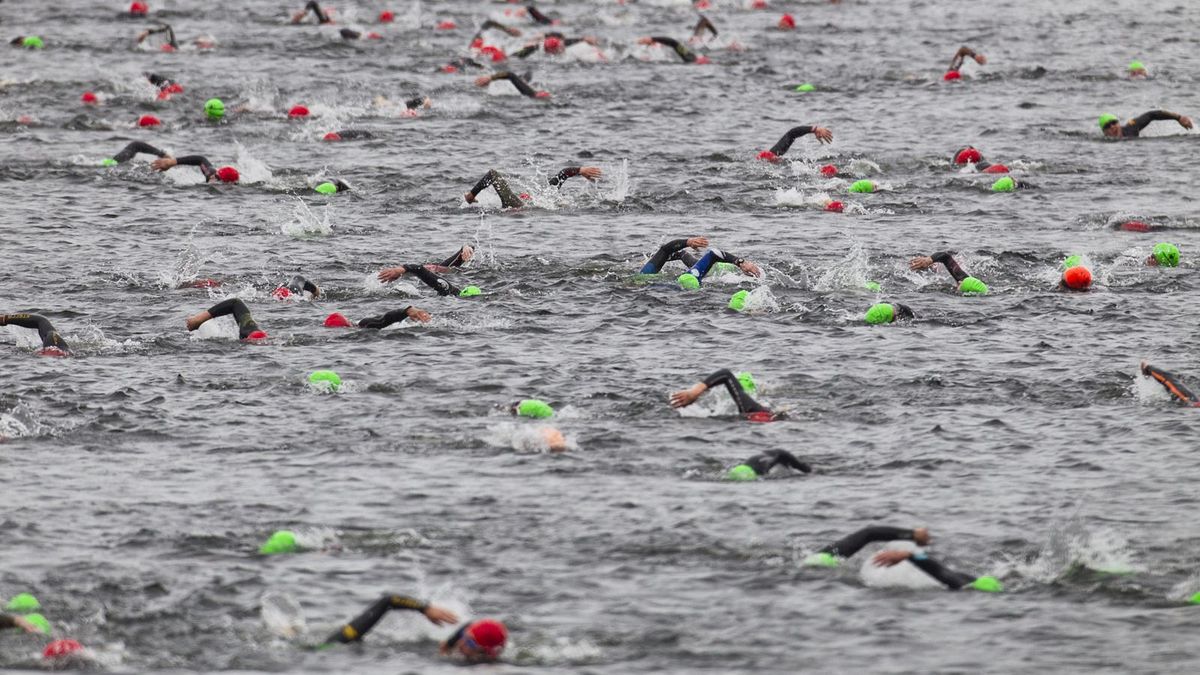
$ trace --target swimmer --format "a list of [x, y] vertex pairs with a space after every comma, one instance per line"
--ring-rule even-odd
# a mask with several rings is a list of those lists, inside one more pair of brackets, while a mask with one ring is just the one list
[[1188, 407], [1200, 407], [1200, 399], [1182, 383], [1177, 375], [1160, 369], [1151, 365], [1147, 361], [1142, 361], [1140, 367], [1143, 377], [1152, 378], [1158, 382], [1180, 403]]
[[811, 133], [817, 138], [820, 143], [831, 144], [833, 139], [832, 132], [827, 128], [811, 125], [809, 126], [799, 126], [789, 129], [771, 149], [759, 153], [758, 158], [770, 161], [775, 161], [789, 150], [796, 139]]
[[341, 28], [339, 32], [342, 38], [347, 41], [363, 39], [372, 40], [381, 40], [383, 36], [378, 33], [371, 31], [364, 33], [360, 31], [356, 31], [349, 28]]
[[1129, 65], [1127, 69], [1129, 79], [1149, 79], [1149, 74], [1143, 63], [1139, 60], [1134, 60]]
[[194, 331], [210, 319], [232, 314], [238, 326], [240, 340], [247, 342], [252, 342], [264, 340], [268, 337], [267, 333], [259, 328], [244, 302], [238, 298], [227, 298], [207, 310], [187, 318], [186, 325], [188, 331]]
[[534, 90], [526, 81], [518, 75], [509, 71], [501, 71], [493, 74], [477, 77], [474, 84], [479, 87], [487, 87], [493, 82], [500, 80], [506, 80], [512, 83], [515, 88], [522, 94], [531, 98], [549, 98], [550, 94], [545, 91]]
[[214, 168], [207, 158], [199, 155], [191, 155], [178, 158], [174, 158], [164, 153], [159, 155], [159, 159], [153, 160], [151, 164], [152, 170], [164, 172], [178, 165], [198, 167], [205, 178], [205, 182], [217, 181], [231, 183], [239, 182], [240, 174], [233, 166], [223, 166], [219, 168]]
[[[503, 175], [492, 168], [481, 178], [471, 190], [464, 194], [464, 198], [467, 203], [476, 203], [478, 195], [489, 186], [493, 187], [505, 208], [519, 208], [524, 206], [523, 199], [512, 191]], [[570, 166], [562, 169], [548, 180], [549, 185], [560, 188], [568, 180], [573, 177], [582, 176], [592, 183], [602, 176], [602, 171], [599, 167], [585, 166], [580, 167]]]
[[985, 65], [988, 59], [983, 54], [977, 53], [971, 48], [963, 45], [955, 54], [944, 77], [945, 80], [959, 79], [961, 76], [959, 72], [966, 57], [971, 57], [980, 65]]
[[328, 24], [333, 23], [332, 18], [322, 10], [316, 0], [309, 0], [303, 9], [295, 13], [291, 19], [291, 24], [297, 24], [303, 22], [310, 10], [313, 12], [317, 19], [319, 24]]
[[159, 88], [160, 93], [159, 98], [161, 99], [170, 94], [182, 93], [183, 89], [182, 85], [166, 77], [153, 73], [144, 73], [150, 83]]
[[866, 546], [875, 542], [904, 540], [913, 541], [919, 546], [926, 546], [930, 544], [931, 537], [927, 528], [906, 529], [886, 526], [871, 526], [855, 532], [817, 551], [814, 557], [827, 556], [826, 561], [832, 560], [834, 565], [843, 560], [849, 559]]
[[442, 66], [439, 71], [445, 73], [455, 73], [469, 68], [480, 69], [486, 69], [486, 66], [472, 59], [464, 57], [460, 57]]
[[1123, 125], [1119, 124], [1119, 120], [1116, 115], [1110, 114], [1101, 115], [1098, 123], [1104, 135], [1111, 138], [1137, 138], [1143, 129], [1153, 121], [1168, 120], [1177, 121], [1184, 129], [1193, 129], [1193, 123], [1190, 117], [1165, 110], [1152, 110], [1130, 120]]
[[[927, 269], [938, 263], [942, 264], [954, 279], [959, 288], [965, 292], [986, 292], [986, 286], [970, 275], [964, 270], [948, 251], [940, 251], [927, 256], [918, 256], [910, 260], [910, 270], [917, 271]], [[974, 282], [968, 281], [973, 279]]]
[[173, 50], [178, 49], [178, 44], [172, 28], [169, 24], [161, 23], [156, 27], [144, 30], [137, 35], [136, 44], [141, 45], [149, 36], [162, 33], [166, 33], [166, 40], [161, 47]]
[[782, 465], [806, 474], [812, 472], [812, 467], [785, 450], [771, 450], [756, 455], [733, 467], [727, 472], [726, 477], [733, 480], [751, 480], [766, 476], [776, 465]]
[[1145, 259], [1145, 264], [1149, 266], [1177, 267], [1179, 265], [1180, 253], [1178, 247], [1173, 244], [1162, 242], [1155, 245], [1151, 254]]
[[[697, 288], [699, 283], [708, 273], [714, 263], [721, 262], [732, 264], [748, 275], [761, 276], [761, 269], [753, 262], [714, 248], [709, 248], [709, 240], [705, 237], [693, 237], [685, 239], [676, 239], [663, 244], [638, 272], [643, 275], [657, 274], [668, 261], [677, 260], [683, 262], [688, 268], [684, 275], [695, 277]], [[704, 255], [685, 250], [689, 248], [696, 249], [708, 249]]]
[[670, 397], [670, 405], [674, 408], [681, 408], [692, 404], [707, 390], [718, 385], [724, 385], [737, 406], [739, 415], [748, 420], [761, 422], [777, 420], [784, 416], [782, 412], [774, 413], [754, 400], [745, 390], [738, 378], [729, 369], [721, 369], [690, 388], [672, 393]]
[[315, 649], [322, 650], [336, 645], [361, 641], [390, 610], [406, 610], [420, 612], [433, 624], [439, 626], [458, 622], [458, 617], [450, 610], [406, 596], [392, 594], [388, 594], [375, 601], [363, 613], [356, 617], [329, 636], [324, 643], [317, 645]]
[[[952, 591], [967, 587], [988, 592], [997, 592], [1003, 589], [998, 580], [990, 576], [978, 576], [950, 570], [921, 550], [899, 550], [889, 549], [878, 552], [872, 559], [873, 565], [881, 567], [892, 567], [906, 560]], [[927, 546], [931, 540], [927, 528], [906, 529], [882, 526], [875, 526], [860, 530], [820, 550], [806, 562], [819, 566], [836, 566], [841, 559], [849, 558], [870, 543], [882, 541], [911, 540], [919, 546]]]
[[40, 633], [41, 629], [36, 625], [27, 620], [23, 616], [6, 614], [0, 613], [0, 630], [15, 628], [19, 628], [28, 633]]
[[471, 43], [471, 48], [480, 48], [483, 44], [483, 33], [490, 29], [500, 30], [513, 37], [518, 37], [522, 34], [519, 29], [507, 26], [496, 21], [487, 19], [472, 38]]
[[974, 164], [976, 169], [983, 173], [1007, 173], [1009, 168], [1004, 165], [997, 163], [990, 163], [984, 160], [981, 152], [976, 148], [972, 146], [967, 146], [954, 153], [953, 162], [958, 165]]
[[693, 63], [701, 65], [710, 63], [709, 59], [705, 56], [695, 54], [685, 45], [674, 39], [668, 37], [654, 36], [644, 37], [638, 39], [638, 44], [647, 45], [660, 44], [672, 48], [684, 63]]
[[148, 154], [153, 155], [159, 158], [168, 157], [167, 153], [147, 143], [139, 141], [133, 141], [111, 158], [102, 163], [106, 165], [122, 164], [128, 161], [138, 154]]
[[473, 247], [465, 245], [451, 257], [439, 264], [407, 264], [397, 267], [387, 268], [379, 272], [377, 276], [381, 282], [388, 283], [397, 279], [407, 273], [416, 276], [419, 280], [442, 296], [453, 295], [462, 295], [474, 286], [461, 289], [451, 284], [437, 273], [460, 267], [473, 257]]
[[526, 6], [526, 9], [530, 18], [536, 23], [543, 25], [552, 25], [558, 23], [558, 20], [552, 18], [544, 14], [531, 4]]
[[408, 306], [402, 309], [392, 310], [380, 316], [361, 319], [357, 324], [353, 324], [350, 320], [341, 313], [335, 312], [326, 317], [323, 326], [333, 328], [347, 328], [356, 327], [366, 329], [379, 330], [407, 319], [411, 319], [425, 324], [431, 320], [431, 315], [427, 312], [413, 306]]
[[318, 286], [301, 275], [297, 274], [292, 277], [286, 285], [282, 285], [278, 287], [272, 292], [272, 296], [278, 299], [288, 298], [294, 295], [302, 296], [305, 292], [313, 299], [320, 297], [321, 292]]
[[[455, 254], [440, 263], [431, 263], [423, 265], [429, 271], [443, 273], [455, 268], [459, 268], [464, 264], [472, 259], [474, 250], [469, 244], [464, 244]], [[404, 266], [391, 268], [386, 268], [378, 273], [378, 277], [381, 282], [391, 282], [403, 275], [407, 271]]]
[[704, 31], [709, 32], [712, 37], [717, 37], [718, 33], [717, 29], [713, 23], [704, 15], [700, 15], [699, 20], [694, 28], [690, 41], [694, 43], [702, 40]]
[[17, 314], [0, 314], [0, 326], [10, 325], [37, 330], [43, 346], [40, 354], [50, 356], [65, 356], [71, 353], [68, 345], [47, 318], [37, 314], [19, 313]]
[[594, 37], [589, 36], [580, 38], [568, 38], [564, 34], [556, 32], [549, 32], [539, 40], [528, 43], [521, 49], [511, 55], [518, 58], [526, 58], [536, 52], [541, 48], [548, 54], [561, 54], [565, 49], [580, 43], [586, 43], [594, 46], [598, 46], [598, 40]]

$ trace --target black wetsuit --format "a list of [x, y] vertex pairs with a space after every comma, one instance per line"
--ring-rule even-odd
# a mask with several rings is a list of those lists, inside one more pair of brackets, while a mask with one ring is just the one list
[[291, 292], [297, 294], [308, 292], [314, 297], [318, 297], [320, 293], [319, 287], [301, 275], [296, 274], [292, 277], [286, 287]]
[[934, 253], [929, 256], [935, 263], [941, 263], [953, 277], [956, 283], [960, 283], [965, 279], [970, 276], [957, 262], [949, 252], [944, 251]]
[[154, 155], [160, 158], [167, 156], [167, 153], [144, 142], [140, 141], [133, 141], [111, 158], [118, 163], [123, 163], [128, 161], [138, 154], [142, 153]]
[[745, 260], [733, 254], [724, 252], [719, 249], [711, 247], [702, 255], [688, 249], [687, 239], [676, 239], [668, 242], [661, 246], [644, 266], [639, 270], [639, 274], [657, 274], [666, 263], [671, 260], [681, 260], [688, 268], [687, 273], [694, 275], [698, 281], [703, 280], [713, 265], [718, 262], [724, 262], [740, 266]]
[[748, 466], [756, 472], [759, 476], [763, 476], [770, 472], [773, 467], [780, 464], [805, 473], [811, 473], [812, 467], [808, 464], [798, 459], [789, 452], [782, 450], [771, 450], [759, 454], [746, 460], [742, 464]]
[[729, 369], [722, 369], [717, 371], [703, 381], [709, 390], [718, 385], [724, 385], [737, 406], [740, 415], [744, 415], [756, 413], [771, 413], [769, 409], [756, 402], [745, 390], [736, 376]]
[[518, 208], [523, 206], [522, 200], [510, 189], [505, 178], [496, 170], [492, 169], [487, 172], [476, 184], [471, 191], [472, 194], [477, 196], [490, 185], [493, 187], [500, 198], [503, 206], [507, 208]]
[[240, 339], [245, 339], [251, 334], [260, 330], [244, 302], [238, 298], [229, 298], [218, 303], [208, 310], [211, 318], [215, 318], [232, 314], [238, 326]]
[[47, 318], [37, 314], [18, 313], [14, 314], [0, 315], [0, 326], [10, 325], [37, 330], [44, 348], [55, 348], [64, 352], [69, 352], [70, 348]]
[[684, 62], [693, 63], [697, 60], [697, 57], [687, 46], [672, 38], [666, 37], [652, 36], [650, 39], [654, 42], [666, 46], [671, 47]]
[[1144, 113], [1120, 126], [1121, 138], [1135, 138], [1139, 136], [1141, 131], [1153, 121], [1168, 120], [1178, 121], [1181, 116], [1167, 111], [1159, 110], [1155, 110]]
[[5, 629], [14, 628], [18, 627], [15, 621], [16, 617], [12, 615], [4, 614], [0, 614], [0, 630]]
[[531, 19], [535, 22], [542, 25], [549, 25], [553, 24], [553, 19], [539, 11], [534, 5], [527, 5], [526, 8]]
[[438, 294], [443, 296], [452, 295], [458, 295], [461, 290], [447, 281], [442, 277], [427, 268], [422, 264], [406, 264], [402, 266], [406, 273], [412, 274], [425, 284], [435, 290]]
[[[914, 530], [887, 526], [871, 526], [858, 531], [834, 543], [819, 550], [819, 553], [825, 553], [843, 558], [849, 558], [869, 544], [882, 541], [914, 540]], [[977, 577], [948, 569], [935, 560], [921, 553], [915, 553], [909, 560], [914, 565], [954, 591], [973, 583]]]
[[171, 26], [165, 23], [146, 31], [147, 36], [165, 32], [167, 35], [167, 43], [173, 48], [178, 48], [178, 46], [175, 35]]
[[375, 136], [372, 132], [365, 130], [347, 129], [349, 130], [340, 130], [333, 132], [339, 138], [336, 140], [367, 140], [375, 138]]
[[666, 263], [672, 260], [681, 260], [684, 254], [684, 250], [688, 248], [688, 238], [668, 241], [660, 247], [650, 259], [644, 265], [639, 272], [641, 274], [657, 274]]
[[366, 329], [381, 329], [388, 326], [402, 321], [408, 317], [408, 312], [413, 306], [409, 306], [402, 309], [390, 311], [380, 316], [365, 318], [358, 322], [358, 327]]
[[205, 178], [206, 182], [213, 180], [216, 176], [216, 170], [206, 157], [196, 155], [181, 157], [176, 159], [176, 165], [198, 166]]
[[472, 38], [472, 44], [479, 40], [482, 40], [484, 32], [490, 29], [494, 29], [502, 31], [511, 36], [515, 35], [519, 35], [519, 31], [493, 20], [487, 19], [482, 25], [477, 32]]
[[694, 28], [693, 33], [693, 37], [698, 37], [702, 34], [704, 30], [708, 30], [715, 37], [719, 34], [715, 26], [708, 18], [701, 14], [699, 20]]
[[509, 71], [502, 71], [491, 75], [491, 81], [503, 80], [507, 80], [512, 83], [521, 94], [531, 98], [536, 98], [537, 92], [526, 81], [518, 75]]
[[1200, 399], [1180, 381], [1177, 375], [1145, 363], [1141, 369], [1144, 376], [1153, 378], [1157, 381], [1179, 402], [1192, 407], [1200, 407]]
[[399, 609], [424, 612], [429, 605], [409, 596], [397, 595], [385, 595], [370, 605], [363, 613], [356, 617], [329, 636], [318, 648], [325, 648], [339, 643], [344, 644], [359, 641], [379, 622], [388, 611], [395, 609]]
[[466, 261], [463, 259], [465, 247], [461, 247], [458, 251], [450, 257], [438, 264], [440, 267], [455, 268], [461, 267]]
[[485, 69], [486, 66], [472, 59], [464, 57], [460, 57], [448, 63], [447, 66], [458, 70], [462, 70], [468, 67], [479, 69]]
[[309, 0], [304, 8], [305, 14], [311, 10], [317, 17], [320, 24], [332, 23], [332, 19], [322, 10], [316, 0]]
[[795, 140], [812, 132], [815, 127], [807, 125], [794, 127], [787, 131], [779, 140], [775, 145], [770, 148], [770, 151], [777, 156], [783, 156], [790, 148]]

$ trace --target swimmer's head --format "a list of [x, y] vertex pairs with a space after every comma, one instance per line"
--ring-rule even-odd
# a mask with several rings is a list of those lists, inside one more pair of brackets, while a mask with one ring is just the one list
[[1009, 173], [1009, 169], [1006, 165], [1000, 164], [991, 164], [982, 170], [982, 173], [989, 174], [1002, 174]]
[[336, 193], [338, 191], [335, 183], [327, 181], [316, 186], [314, 190], [319, 193], [327, 195]]
[[836, 567], [840, 564], [838, 558], [832, 554], [827, 552], [817, 552], [807, 557], [802, 564], [811, 567]]
[[779, 161], [779, 157], [775, 153], [770, 150], [765, 150], [760, 152], [757, 156], [758, 159], [764, 161], [775, 162]]
[[134, 0], [131, 4], [128, 11], [131, 16], [145, 16], [149, 10], [147, 3], [143, 2], [140, 0]]
[[288, 117], [291, 119], [296, 119], [308, 117], [310, 113], [309, 109], [303, 105], [294, 105], [288, 112]]
[[225, 106], [222, 100], [217, 98], [211, 98], [205, 102], [204, 109], [206, 116], [210, 119], [216, 120], [224, 117], [225, 113]]
[[681, 288], [689, 290], [698, 290], [700, 287], [700, 282], [698, 276], [686, 272], [677, 277], [677, 282]]
[[970, 585], [971, 589], [992, 593], [997, 593], [1002, 591], [1003, 587], [999, 580], [992, 576], [985, 575], [974, 580]]
[[828, 212], [841, 213], [844, 211], [844, 203], [836, 200], [828, 201], [823, 209]]
[[952, 70], [945, 73], [943, 77], [943, 81], [953, 81], [961, 79], [961, 75], [957, 70]]
[[968, 146], [957, 153], [954, 160], [956, 164], [978, 163], [982, 158], [981, 153], [974, 147]]
[[797, 85], [794, 89], [794, 91], [799, 92], [810, 92], [815, 90], [815, 86], [810, 83], [802, 83], [804, 84]]
[[38, 36], [23, 36], [13, 40], [13, 44], [21, 46], [28, 49], [40, 49], [44, 48], [44, 41]]
[[83, 645], [77, 641], [72, 639], [59, 639], [48, 644], [44, 649], [42, 654], [44, 660], [52, 660], [69, 657], [84, 650]]
[[308, 383], [314, 387], [319, 389], [323, 389], [330, 392], [337, 392], [340, 388], [342, 384], [342, 380], [338, 374], [331, 370], [315, 370], [307, 378]]
[[1178, 266], [1180, 258], [1180, 252], [1177, 246], [1170, 243], [1163, 242], [1155, 245], [1153, 251], [1152, 258], [1158, 266], [1174, 267]]
[[736, 374], [736, 376], [744, 391], [750, 394], [755, 394], [757, 391], [757, 385], [750, 372], [740, 372]]
[[161, 120], [153, 115], [146, 114], [140, 117], [137, 122], [139, 127], [152, 127], [161, 125]]
[[838, 172], [837, 166], [831, 164], [827, 164], [820, 167], [819, 171], [822, 176], [829, 178], [835, 177]]
[[90, 91], [85, 91], [81, 96], [81, 102], [88, 105], [95, 105], [99, 103], [99, 100], [95, 93]]
[[1098, 120], [1098, 124], [1105, 136], [1115, 137], [1120, 135], [1119, 118], [1115, 115], [1108, 113], [1101, 115]]
[[1127, 69], [1130, 77], [1146, 77], [1148, 74], [1147, 70], [1144, 65], [1140, 60], [1134, 59], [1136, 60], [1131, 61]]
[[497, 659], [507, 643], [507, 630], [504, 624], [494, 619], [482, 619], [474, 622], [468, 626], [464, 632], [463, 637], [458, 643], [459, 651], [470, 659]]
[[471, 285], [465, 287], [461, 289], [458, 295], [463, 298], [477, 296], [481, 294], [481, 289], [477, 286]]
[[393, 22], [395, 17], [394, 12], [384, 9], [386, 10], [381, 11], [377, 20], [381, 23], [389, 23]]
[[1013, 192], [1016, 188], [1016, 183], [1010, 176], [1003, 176], [994, 182], [991, 187], [991, 190], [995, 192]]
[[324, 322], [324, 327], [337, 328], [350, 328], [354, 326], [342, 313], [334, 312], [327, 316]]
[[794, 17], [790, 14], [784, 13], [777, 23], [777, 27], [782, 30], [792, 30], [796, 28], [796, 23]]
[[266, 331], [260, 330], [255, 330], [248, 335], [243, 341], [250, 342], [258, 342], [265, 341], [269, 337]]
[[849, 192], [854, 193], [873, 193], [876, 189], [876, 185], [870, 180], [863, 179], [854, 182], [849, 188]]
[[265, 555], [271, 555], [287, 553], [294, 553], [297, 549], [296, 537], [293, 531], [281, 530], [273, 533], [259, 548], [259, 553]]
[[48, 635], [53, 631], [50, 622], [41, 614], [35, 613], [24, 614], [24, 619], [34, 626], [41, 632]]
[[557, 54], [564, 51], [564, 44], [562, 39], [554, 36], [549, 36], [544, 39], [543, 48], [546, 53], [553, 54]]
[[551, 418], [554, 414], [554, 410], [550, 405], [543, 401], [536, 399], [526, 399], [518, 402], [513, 408], [513, 412], [518, 416], [540, 419]]
[[868, 324], [875, 325], [894, 322], [895, 318], [895, 309], [893, 305], [889, 303], [877, 303], [868, 309], [864, 318]]
[[236, 168], [229, 166], [223, 166], [218, 169], [215, 175], [221, 182], [230, 183], [236, 183], [240, 180], [240, 175]]
[[330, 132], [326, 133], [323, 137], [323, 141], [341, 141], [342, 137], [336, 132]]
[[33, 594], [25, 593], [18, 593], [11, 598], [4, 608], [8, 611], [24, 614], [34, 612], [41, 608], [40, 603]]
[[101, 161], [101, 166], [106, 167], [110, 167], [117, 166], [119, 163], [113, 158], [107, 158]]
[[1086, 290], [1092, 285], [1092, 275], [1089, 269], [1082, 265], [1078, 265], [1065, 270], [1062, 276], [1062, 283], [1068, 288], [1074, 290]]
[[746, 290], [740, 290], [731, 296], [728, 306], [732, 310], [740, 312], [744, 310], [750, 292]]
[[968, 276], [962, 280], [959, 285], [959, 291], [965, 295], [986, 295], [988, 292], [988, 287], [980, 280], [974, 277]]
[[740, 464], [731, 468], [726, 475], [726, 480], [739, 481], [752, 481], [757, 479], [758, 475], [753, 468], [745, 464]]

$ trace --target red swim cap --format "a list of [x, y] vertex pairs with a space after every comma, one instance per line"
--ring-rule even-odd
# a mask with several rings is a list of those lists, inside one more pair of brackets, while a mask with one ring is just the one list
[[548, 53], [553, 54], [561, 53], [564, 49], [564, 44], [562, 40], [554, 36], [550, 36], [545, 38], [543, 45], [544, 50]]
[[844, 211], [844, 204], [840, 201], [831, 201], [824, 206], [824, 211], [840, 213]]
[[60, 639], [52, 642], [45, 647], [43, 653], [43, 659], [52, 659], [65, 657], [83, 650], [84, 648], [80, 643], [72, 639]]
[[447, 64], [441, 67], [441, 72], [451, 74], [458, 72], [458, 68], [452, 64]]
[[457, 28], [456, 23], [452, 20], [447, 19], [439, 22], [436, 27], [440, 30], [453, 30]]
[[498, 62], [507, 59], [505, 54], [500, 48], [488, 45], [490, 46], [485, 46], [480, 50], [482, 53], [490, 55], [493, 62]]
[[308, 108], [302, 105], [295, 105], [288, 111], [288, 116], [293, 119], [308, 116], [310, 112]]
[[546, 91], [538, 91], [535, 93], [535, 97], [541, 99], [546, 99], [551, 98], [551, 94]]
[[752, 5], [751, 4], [752, 9], [767, 9], [767, 4], [766, 0], [753, 0]]
[[384, 10], [379, 14], [378, 21], [381, 23], [390, 23], [394, 21], [394, 13], [389, 10]]
[[705, 65], [711, 63], [710, 59], [706, 55], [701, 55], [696, 58], [695, 64], [700, 65]]
[[162, 123], [156, 116], [146, 114], [140, 117], [137, 123], [139, 127], [147, 127], [158, 126]]
[[148, 13], [148, 6], [146, 3], [139, 0], [135, 0], [129, 7], [129, 14], [137, 16], [142, 16]]
[[279, 300], [290, 298], [292, 294], [290, 290], [286, 287], [276, 287], [271, 296]]
[[831, 164], [828, 164], [820, 167], [820, 172], [823, 176], [828, 177], [832, 177], [836, 176], [838, 172], [837, 167]]
[[98, 104], [99, 101], [96, 95], [92, 91], [88, 91], [83, 93], [81, 97], [81, 101], [85, 104]]
[[1092, 275], [1089, 269], [1083, 266], [1075, 266], [1064, 271], [1062, 278], [1064, 284], [1069, 288], [1076, 290], [1086, 290], [1092, 283]]
[[484, 45], [482, 37], [477, 37], [472, 40], [470, 47], [472, 49], [482, 49]]
[[336, 132], [329, 132], [323, 136], [323, 141], [339, 141], [343, 138]]
[[244, 341], [260, 341], [268, 339], [268, 334], [264, 331], [260, 330], [256, 330], [251, 333], [244, 338]]
[[184, 88], [181, 84], [173, 82], [162, 90], [166, 91], [171, 94], [176, 94], [183, 93]]
[[958, 71], [947, 71], [943, 77], [943, 80], [946, 81], [958, 80], [962, 77]]
[[1128, 221], [1120, 225], [1120, 229], [1128, 231], [1141, 232], [1147, 232], [1151, 231], [1151, 226], [1146, 223], [1139, 221]]
[[220, 181], [228, 183], [235, 183], [239, 181], [240, 175], [236, 168], [229, 166], [224, 166], [217, 169], [216, 176]]
[[777, 24], [778, 28], [785, 30], [792, 30], [797, 26], [792, 15], [785, 13], [779, 20]]
[[1002, 164], [992, 164], [983, 170], [983, 173], [992, 174], [1004, 174], [1009, 173], [1009, 168]]
[[696, 9], [705, 10], [712, 8], [709, 0], [697, 0], [695, 5]]
[[745, 415], [745, 420], [752, 422], [770, 422], [774, 420], [774, 414], [768, 411], [757, 411]]
[[327, 316], [324, 322], [324, 326], [330, 328], [349, 328], [353, 327], [352, 323], [343, 315], [337, 312], [334, 312]]
[[976, 149], [972, 147], [967, 147], [958, 152], [954, 160], [956, 164], [978, 163], [982, 157], [980, 152]]
[[772, 162], [777, 162], [779, 159], [777, 155], [770, 150], [764, 150], [759, 153], [756, 157], [760, 160]]
[[496, 657], [506, 644], [507, 638], [507, 630], [503, 623], [493, 619], [482, 619], [471, 624], [465, 634], [477, 645], [491, 657]]

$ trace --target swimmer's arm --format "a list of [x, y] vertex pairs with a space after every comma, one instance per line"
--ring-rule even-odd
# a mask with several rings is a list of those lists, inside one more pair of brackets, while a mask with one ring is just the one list
[[444, 296], [453, 294], [457, 295], [460, 290], [441, 277], [419, 264], [406, 264], [403, 267], [406, 272], [414, 275], [425, 284], [433, 289], [440, 295]]
[[937, 561], [927, 556], [924, 552], [916, 551], [885, 550], [877, 554], [872, 561], [878, 566], [893, 566], [903, 561], [907, 560], [933, 578], [952, 590], [958, 590], [972, 583], [977, 577], [948, 569]]
[[689, 247], [698, 249], [708, 247], [708, 240], [704, 237], [690, 237], [692, 238], [671, 240], [661, 246], [639, 272], [641, 274], [654, 274], [659, 272], [668, 261], [676, 258], [680, 251]]
[[368, 329], [375, 329], [377, 330], [402, 321], [407, 318], [424, 323], [430, 321], [431, 315], [427, 312], [411, 306], [398, 310], [392, 310], [379, 317], [372, 317], [359, 320], [358, 327]]
[[744, 272], [752, 276], [761, 276], [761, 269], [753, 262], [730, 253], [725, 252], [718, 249], [709, 249], [717, 254], [717, 258], [720, 262], [724, 262], [732, 264], [736, 266]]
[[533, 5], [528, 5], [526, 8], [530, 17], [537, 23], [544, 25], [550, 25], [554, 22], [552, 19], [541, 12]]
[[458, 622], [457, 616], [448, 610], [407, 596], [397, 595], [385, 595], [371, 605], [362, 613], [328, 637], [325, 644], [357, 642], [368, 633], [389, 610], [400, 609], [422, 612], [435, 625]]
[[535, 42], [526, 45], [511, 55], [520, 58], [526, 58], [534, 53], [538, 51], [539, 43]]
[[705, 16], [701, 15], [700, 18], [693, 31], [693, 37], [699, 37], [706, 30], [710, 31], [714, 37], [718, 35], [718, 32], [714, 24]]
[[775, 456], [778, 462], [790, 468], [806, 473], [812, 473], [812, 466], [800, 460], [787, 451], [781, 450], [777, 450]]
[[[508, 80], [516, 87], [521, 94], [534, 99], [538, 93], [523, 79], [514, 73], [507, 71], [501, 71], [490, 76], [484, 86], [488, 83], [500, 80]], [[480, 78], [477, 82], [477, 84], [485, 78]]]
[[118, 163], [123, 163], [131, 159], [137, 154], [142, 153], [154, 155], [160, 158], [167, 157], [167, 153], [144, 142], [140, 141], [134, 141], [129, 144], [112, 158]]
[[565, 167], [557, 174], [549, 179], [550, 186], [560, 186], [570, 178], [581, 175], [590, 181], [594, 181], [602, 175], [602, 170], [598, 167]]
[[[196, 155], [177, 158], [164, 158], [160, 160], [156, 160], [151, 166], [157, 170], [164, 171], [175, 165], [196, 166], [200, 169], [206, 180], [210, 180], [215, 176], [216, 170], [206, 157]], [[171, 163], [164, 168], [158, 168], [157, 163], [170, 160]]]
[[34, 633], [41, 632], [39, 628], [21, 616], [13, 615], [0, 614], [0, 629], [20, 628], [24, 630], [28, 633]]
[[923, 545], [927, 544], [929, 539], [928, 531], [924, 528], [908, 529], [886, 526], [871, 526], [857, 531], [830, 545], [819, 550], [845, 559], [851, 557], [868, 544], [881, 541], [911, 540]]
[[696, 56], [684, 45], [672, 38], [659, 36], [652, 36], [639, 39], [639, 43], [646, 44], [658, 43], [673, 48], [683, 61], [690, 63], [696, 61]]
[[1169, 394], [1176, 398], [1179, 402], [1191, 405], [1195, 405], [1199, 401], [1194, 393], [1179, 381], [1178, 377], [1172, 373], [1153, 366], [1144, 361], [1140, 365], [1143, 376], [1152, 378], [1161, 384]]
[[910, 260], [910, 269], [917, 271], [929, 268], [935, 264], [940, 263], [945, 266], [948, 272], [952, 275], [956, 282], [960, 282], [969, 276], [962, 268], [949, 251], [940, 251], [927, 256], [919, 256]]
[[829, 129], [815, 125], [808, 125], [794, 127], [788, 130], [770, 150], [773, 153], [780, 156], [786, 153], [790, 148], [795, 140], [811, 132], [817, 138], [819, 142], [828, 144], [831, 143], [833, 138], [832, 133]]
[[481, 37], [482, 32], [491, 29], [501, 30], [511, 36], [521, 36], [521, 31], [514, 27], [510, 27], [488, 18], [483, 24], [475, 37]]
[[966, 57], [972, 57], [978, 64], [983, 65], [987, 62], [986, 56], [977, 53], [972, 49], [966, 46], [962, 46], [955, 54], [948, 69], [951, 71], [958, 71], [961, 67], [963, 62]]
[[1153, 121], [1173, 120], [1178, 121], [1180, 125], [1187, 129], [1193, 128], [1192, 120], [1188, 117], [1180, 114], [1164, 110], [1154, 110], [1142, 114], [1130, 122], [1127, 126], [1139, 132], [1147, 126]]

